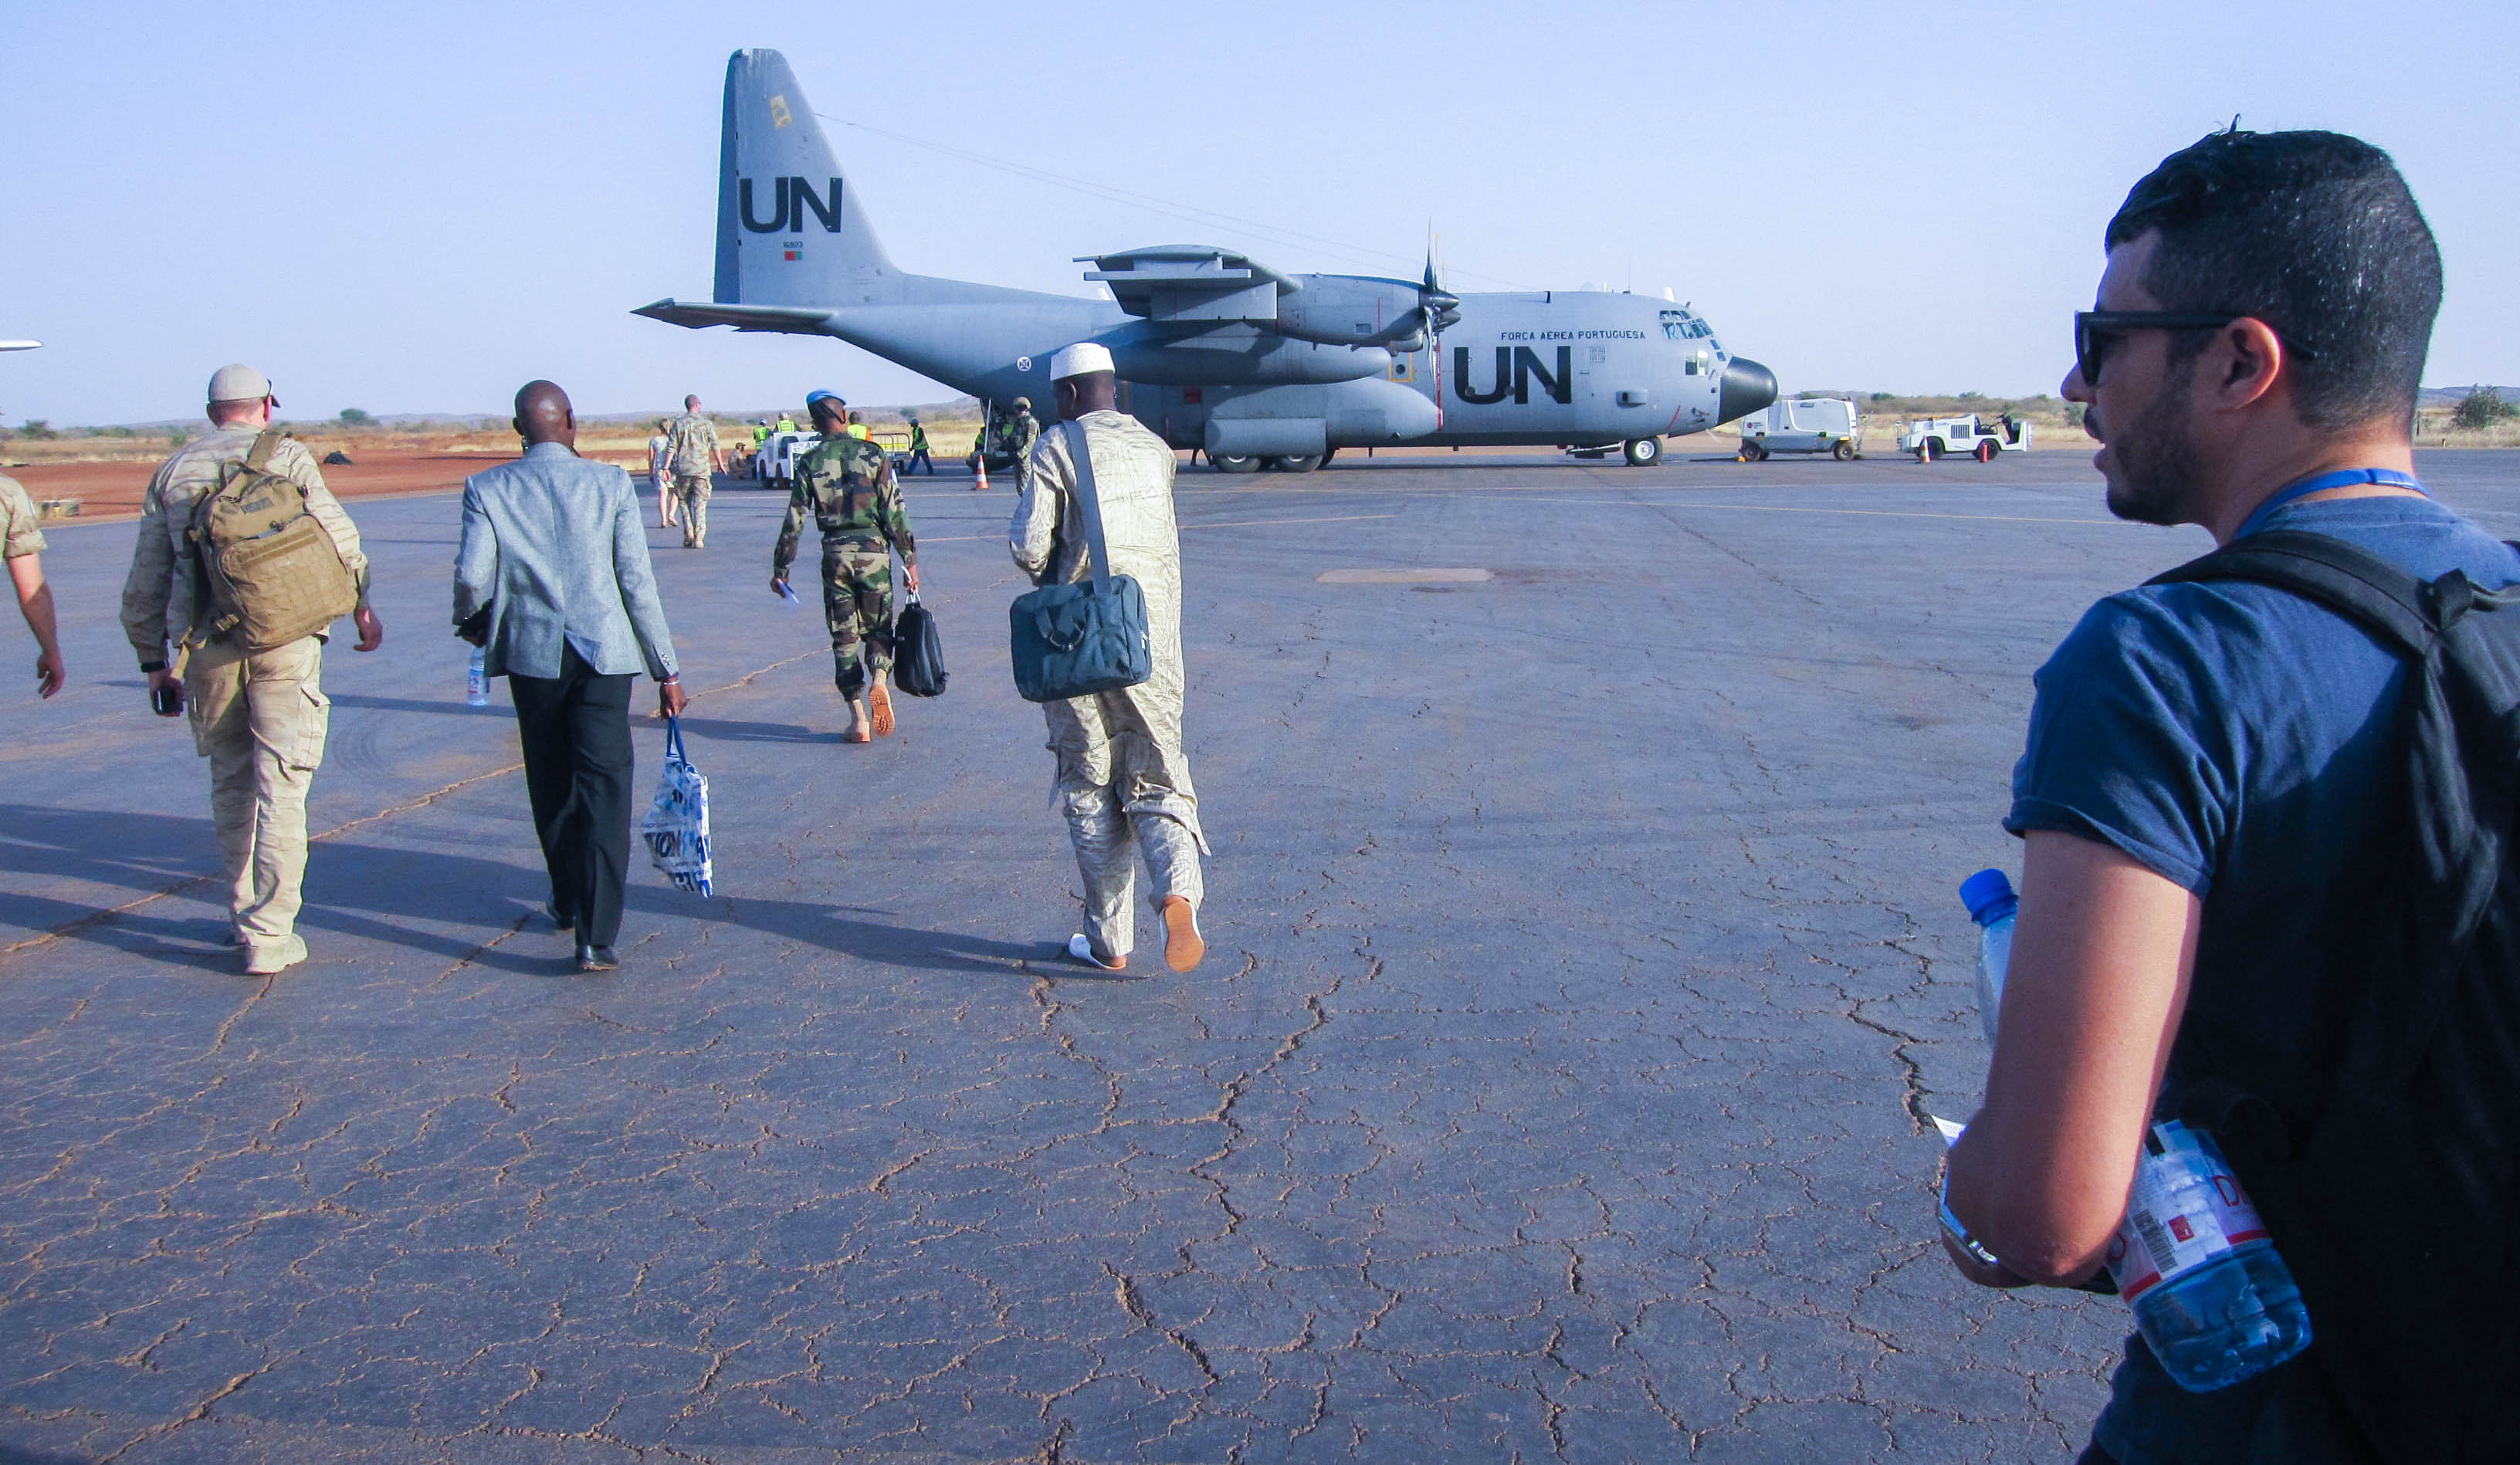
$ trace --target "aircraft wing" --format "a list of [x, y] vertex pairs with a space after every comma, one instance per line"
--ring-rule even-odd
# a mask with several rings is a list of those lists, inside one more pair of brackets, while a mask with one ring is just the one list
[[741, 332], [763, 332], [823, 334], [832, 312], [821, 307], [689, 302], [668, 298], [633, 310], [634, 314], [693, 329], [729, 325]]
[[1278, 316], [1278, 294], [1300, 291], [1301, 283], [1240, 254], [1208, 245], [1164, 245], [1128, 250], [1109, 255], [1077, 257], [1096, 266], [1084, 278], [1104, 284], [1124, 311], [1155, 322], [1274, 322]]

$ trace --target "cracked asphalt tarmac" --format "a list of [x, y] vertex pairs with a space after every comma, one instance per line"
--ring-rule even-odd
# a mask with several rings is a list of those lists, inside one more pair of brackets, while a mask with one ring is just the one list
[[[11, 682], [0, 891], [0, 1462], [375, 1461], [2067, 1461], [2084, 1442], [2126, 1322], [2111, 1300], [1968, 1288], [1934, 1243], [1932, 1113], [1968, 1114], [1983, 1071], [1958, 879], [2018, 856], [1998, 825], [2038, 663], [2088, 602], [2202, 550], [2203, 535], [2114, 524], [2079, 454], [1971, 464], [1678, 463], [1650, 471], [1528, 460], [1346, 462], [1305, 478], [1182, 474], [1191, 747], [1214, 843], [1204, 968], [1107, 978], [1055, 960], [1077, 909], [1039, 714], [1013, 696], [1004, 659], [1006, 495], [917, 479], [910, 500], [954, 683], [874, 747], [842, 746], [818, 618], [768, 597], [772, 496], [722, 491], [705, 553], [651, 535], [690, 686], [689, 745], [713, 783], [719, 895], [701, 900], [635, 871], [618, 975], [577, 977], [551, 930], [505, 695], [469, 710], [446, 612], [454, 498], [359, 503], [388, 646], [328, 655], [333, 742], [314, 795], [304, 966], [257, 981], [219, 946], [204, 772], [178, 727], [153, 718], [112, 620], [131, 526], [64, 526], [48, 554], [76, 682], [49, 705]], [[2508, 454], [2425, 454], [2427, 479], [2492, 528], [2520, 530]], [[1490, 578], [1325, 584], [1326, 569], [1475, 568]], [[640, 725], [643, 788], [662, 732]]]

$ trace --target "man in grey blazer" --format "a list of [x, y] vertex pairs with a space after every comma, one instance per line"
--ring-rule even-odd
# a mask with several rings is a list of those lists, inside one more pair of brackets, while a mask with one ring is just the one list
[[531, 806], [552, 884], [551, 915], [559, 929], [574, 931], [578, 970], [612, 971], [626, 878], [634, 756], [627, 723], [631, 683], [642, 668], [657, 680], [660, 713], [675, 717], [685, 706], [669, 632], [657, 599], [637, 498], [626, 470], [576, 456], [574, 412], [562, 388], [536, 379], [517, 394], [515, 425], [527, 444], [522, 458], [467, 478], [454, 584], [454, 615], [460, 634], [485, 646], [487, 674], [508, 677], [516, 707]]

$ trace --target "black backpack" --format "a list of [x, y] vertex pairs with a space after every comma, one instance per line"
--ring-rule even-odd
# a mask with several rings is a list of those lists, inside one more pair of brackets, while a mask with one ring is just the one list
[[2455, 570], [2428, 584], [2357, 546], [2313, 532], [2270, 531], [2249, 536], [2150, 582], [2251, 581], [2297, 593], [2357, 622], [2404, 658], [2408, 668], [2399, 725], [2403, 784], [2395, 848], [2381, 850], [2366, 944], [2338, 954], [2329, 979], [2354, 981], [2350, 1032], [2318, 1116], [2295, 1131], [2265, 1098], [2210, 1077], [2192, 1088], [2180, 1116], [2215, 1133], [2297, 1280], [2312, 1319], [2314, 1362], [2374, 1449], [2394, 1465], [2520, 1461], [2520, 866], [2511, 847], [2520, 807], [2520, 588], [2484, 592]]

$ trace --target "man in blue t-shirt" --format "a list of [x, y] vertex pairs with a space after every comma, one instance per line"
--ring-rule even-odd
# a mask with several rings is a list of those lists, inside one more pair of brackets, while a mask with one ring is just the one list
[[[2383, 837], [2404, 756], [2395, 712], [2407, 673], [2398, 657], [2339, 614], [2273, 587], [2217, 581], [2132, 589], [2094, 604], [2037, 676], [2037, 694], [2007, 827], [2026, 839], [2020, 910], [1985, 1105], [1951, 1154], [1949, 1210], [2002, 1265], [1982, 1266], [1947, 1237], [1960, 1269], [1987, 1286], [2070, 1285], [2096, 1272], [2122, 1215], [2147, 1123], [2203, 1079], [2242, 1084], [2298, 1126], [2318, 1112], [2352, 1008], [2354, 973], [2331, 969], [2368, 907], [2369, 845]], [[2176, 153], [2137, 186], [2109, 226], [2096, 310], [2077, 318], [2077, 363], [2063, 395], [2086, 406], [2112, 512], [2142, 523], [2202, 525], [2220, 545], [2272, 527], [2347, 539], [2428, 580], [2456, 567], [2486, 588], [2520, 581], [2520, 561], [2492, 536], [2427, 498], [2412, 473], [2411, 414], [2441, 287], [2439, 250], [2388, 155], [2340, 134], [2232, 131]], [[2086, 1462], [2361, 1462], [2378, 1459], [2325, 1378], [2316, 1317], [2312, 1347], [2275, 1369], [2215, 1393], [2188, 1394], [2132, 1338]]]

